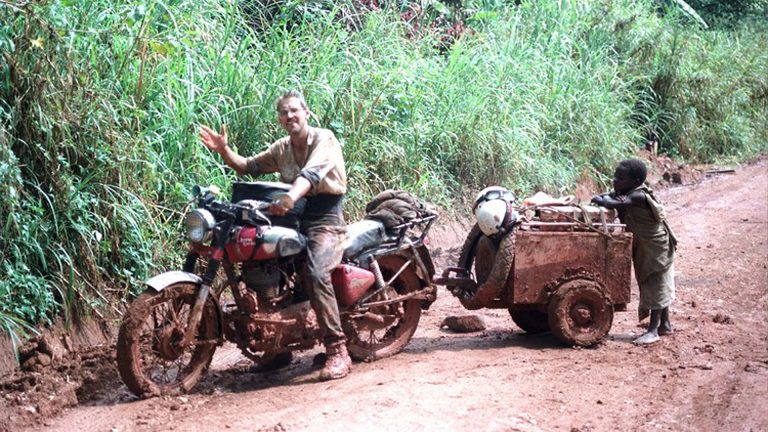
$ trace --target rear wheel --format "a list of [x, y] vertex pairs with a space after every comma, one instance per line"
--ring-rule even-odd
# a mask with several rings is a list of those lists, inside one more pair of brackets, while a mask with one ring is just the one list
[[559, 287], [551, 297], [548, 307], [549, 323], [552, 333], [566, 344], [580, 346], [591, 346], [601, 341], [611, 328], [613, 316], [613, 308], [609, 299], [604, 295], [600, 285], [591, 280], [580, 279], [567, 282]]
[[[374, 360], [394, 355], [398, 353], [407, 345], [417, 328], [421, 314], [421, 300], [411, 299], [392, 304], [371, 307], [366, 315], [353, 318], [343, 318], [342, 323], [348, 342], [348, 350], [351, 357], [356, 360]], [[385, 291], [368, 300], [368, 303], [382, 301], [422, 289], [421, 283], [412, 267], [403, 271]], [[378, 260], [385, 282], [395, 275], [406, 262], [401, 256], [387, 256]]]
[[183, 347], [180, 343], [186, 330], [198, 289], [197, 285], [178, 283], [170, 286], [160, 292], [147, 290], [134, 300], [124, 316], [119, 332], [117, 344], [117, 362], [120, 375], [123, 381], [132, 392], [143, 397], [184, 392], [192, 388], [204, 374], [210, 364], [217, 345], [217, 318], [215, 302], [209, 300], [204, 307], [198, 330], [197, 337], [189, 346]]

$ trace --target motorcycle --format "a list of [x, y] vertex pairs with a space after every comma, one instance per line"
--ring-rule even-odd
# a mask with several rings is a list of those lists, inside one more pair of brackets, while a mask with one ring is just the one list
[[[301, 199], [287, 216], [279, 217], [269, 215], [266, 210], [277, 195], [287, 192], [291, 185], [269, 182], [235, 182], [231, 201], [217, 200], [217, 188], [194, 187], [193, 194], [198, 207], [187, 214], [185, 224], [189, 248], [182, 270], [165, 272], [146, 280], [147, 288], [129, 306], [122, 320], [117, 343], [117, 362], [120, 376], [131, 392], [144, 397], [189, 391], [205, 375], [217, 347], [228, 341], [236, 345], [246, 357], [262, 368], [288, 364], [294, 351], [310, 349], [320, 343], [320, 329], [307, 295], [309, 279], [301, 269], [306, 256], [306, 239], [298, 229], [298, 217], [305, 200]], [[335, 268], [331, 275], [350, 356], [357, 361], [380, 359], [401, 352], [416, 331], [422, 311], [435, 302], [437, 290], [432, 281], [435, 270], [426, 245], [427, 234], [438, 215], [429, 213], [389, 229], [379, 220], [366, 219], [349, 225], [342, 263]]]

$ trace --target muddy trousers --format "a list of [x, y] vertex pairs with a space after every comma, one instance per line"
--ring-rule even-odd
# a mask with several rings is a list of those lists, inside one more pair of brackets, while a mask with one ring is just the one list
[[309, 295], [312, 306], [317, 316], [321, 337], [325, 347], [345, 339], [341, 323], [338, 305], [331, 279], [331, 273], [341, 261], [343, 252], [343, 242], [346, 236], [346, 227], [322, 225], [307, 229], [307, 258], [304, 270], [305, 281], [309, 282]]

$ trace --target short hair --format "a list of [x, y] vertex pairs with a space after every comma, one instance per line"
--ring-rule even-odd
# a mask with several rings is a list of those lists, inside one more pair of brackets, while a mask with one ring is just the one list
[[641, 184], [646, 181], [647, 175], [647, 168], [644, 162], [638, 159], [628, 159], [622, 160], [619, 164], [619, 166], [624, 167], [632, 178], [635, 178]]
[[286, 99], [291, 98], [295, 98], [300, 101], [301, 107], [308, 111], [308, 106], [302, 93], [296, 90], [288, 90], [276, 99], [275, 103], [275, 107], [276, 111], [279, 111], [281, 102]]

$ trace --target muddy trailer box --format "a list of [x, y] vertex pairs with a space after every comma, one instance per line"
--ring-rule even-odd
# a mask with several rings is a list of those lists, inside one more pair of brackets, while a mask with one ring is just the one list
[[505, 302], [512, 306], [519, 305], [541, 305], [548, 304], [550, 296], [566, 281], [574, 278], [585, 277], [593, 279], [599, 284], [615, 310], [625, 310], [630, 300], [631, 254], [631, 234], [622, 232], [610, 235], [589, 231], [543, 231], [519, 230], [517, 235], [512, 276], [508, 279], [506, 292], [508, 296]]
[[491, 308], [506, 308], [517, 325], [528, 333], [550, 331], [568, 345], [589, 346], [601, 341], [611, 328], [614, 311], [625, 311], [630, 300], [630, 287], [632, 256], [632, 233], [626, 232], [624, 224], [614, 223], [612, 215], [605, 216], [603, 208], [596, 218], [578, 218], [577, 211], [588, 211], [546, 207], [538, 209], [534, 215], [518, 222], [510, 231], [501, 236], [490, 237], [483, 234], [477, 225], [470, 231], [462, 249], [457, 267], [448, 267], [435, 282], [445, 285], [462, 303], [466, 309]]

